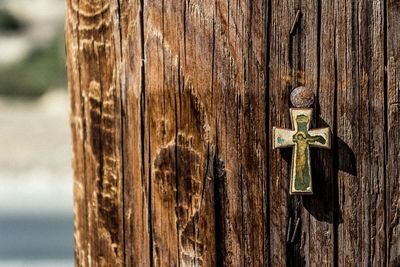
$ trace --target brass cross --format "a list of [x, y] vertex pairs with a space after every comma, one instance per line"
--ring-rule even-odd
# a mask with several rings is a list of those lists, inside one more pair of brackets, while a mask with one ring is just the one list
[[331, 141], [330, 130], [329, 128], [309, 129], [312, 116], [312, 109], [296, 108], [291, 108], [290, 111], [292, 125], [294, 130], [273, 127], [273, 148], [294, 147], [293, 151], [291, 169], [290, 190], [290, 194], [313, 194], [311, 173], [310, 152], [310, 147], [317, 147], [326, 149], [330, 149]]

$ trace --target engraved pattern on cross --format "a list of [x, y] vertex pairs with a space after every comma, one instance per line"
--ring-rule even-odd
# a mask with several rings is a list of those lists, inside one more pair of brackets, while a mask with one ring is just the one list
[[293, 147], [290, 182], [290, 194], [313, 194], [311, 171], [310, 152], [310, 147], [315, 147], [327, 149], [330, 149], [331, 143], [331, 136], [329, 127], [309, 130], [312, 116], [312, 109], [296, 108], [291, 108], [290, 111], [292, 125], [295, 130], [273, 127], [273, 149], [278, 148]]

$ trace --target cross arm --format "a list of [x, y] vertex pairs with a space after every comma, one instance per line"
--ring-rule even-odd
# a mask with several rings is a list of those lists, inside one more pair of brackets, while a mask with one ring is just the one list
[[293, 140], [293, 136], [296, 132], [293, 130], [286, 129], [275, 127], [273, 127], [273, 149], [277, 148], [281, 148], [293, 146], [294, 144]]
[[311, 137], [309, 143], [310, 146], [321, 148], [330, 149], [331, 147], [331, 136], [330, 129], [328, 128], [320, 128], [316, 129], [308, 130]]

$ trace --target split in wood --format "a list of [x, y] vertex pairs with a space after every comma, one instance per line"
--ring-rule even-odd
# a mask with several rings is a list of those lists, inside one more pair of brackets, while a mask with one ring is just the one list
[[289, 218], [289, 219], [287, 231], [287, 237], [286, 242], [289, 242], [290, 240], [291, 225], [292, 223], [292, 217]]

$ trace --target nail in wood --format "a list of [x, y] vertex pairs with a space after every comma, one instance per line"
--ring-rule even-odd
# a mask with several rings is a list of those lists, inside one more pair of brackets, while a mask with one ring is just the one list
[[298, 218], [296, 222], [295, 228], [293, 234], [291, 241], [291, 243], [293, 243], [295, 238], [297, 234], [298, 229], [300, 221], [300, 218]]
[[299, 9], [296, 14], [295, 19], [293, 23], [289, 33], [291, 34], [289, 35], [294, 35], [294, 33], [297, 28], [301, 15], [301, 11]]

